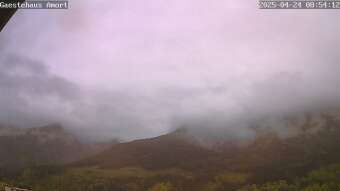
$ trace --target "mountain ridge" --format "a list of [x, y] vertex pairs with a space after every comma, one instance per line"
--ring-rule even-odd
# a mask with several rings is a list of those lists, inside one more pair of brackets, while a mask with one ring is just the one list
[[64, 164], [79, 160], [82, 158], [87, 157], [93, 154], [101, 151], [108, 146], [104, 144], [85, 144], [81, 142], [72, 134], [65, 130], [61, 124], [56, 123], [44, 126], [31, 128], [19, 128], [7, 125], [2, 125], [0, 128], [0, 167], [9, 166], [16, 166], [20, 167], [50, 164]]

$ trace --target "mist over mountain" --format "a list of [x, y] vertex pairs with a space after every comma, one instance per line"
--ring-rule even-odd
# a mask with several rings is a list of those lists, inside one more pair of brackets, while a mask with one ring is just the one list
[[[76, 0], [71, 2], [73, 9], [64, 13], [46, 11], [34, 12], [19, 10], [0, 35], [0, 109], [0, 119], [2, 123], [25, 127], [43, 126], [50, 123], [59, 122], [76, 134], [90, 140], [108, 140], [118, 137], [124, 140], [152, 137], [170, 132], [177, 128], [189, 126], [194, 127], [203, 132], [227, 132], [237, 137], [250, 137], [254, 134], [247, 127], [260, 120], [283, 121], [271, 119], [288, 117], [307, 112], [316, 112], [336, 108], [340, 102], [339, 57], [338, 53], [340, 25], [334, 19], [340, 15], [335, 12], [328, 13], [320, 12], [302, 14], [294, 12], [259, 12], [254, 2], [216, 1], [207, 4], [203, 1], [184, 1], [177, 0], [167, 3], [152, 0], [148, 3], [111, 1], [98, 1], [98, 6], [114, 8], [116, 11], [92, 9], [93, 2]], [[39, 26], [45, 26], [41, 31]]]
[[[338, 99], [339, 95], [336, 88], [338, 81], [333, 81], [329, 84], [317, 89], [312, 88], [307, 90], [305, 85], [298, 87], [294, 87], [295, 78], [289, 78], [283, 73], [272, 82], [265, 81], [252, 90], [248, 90], [248, 94], [243, 94], [232, 100], [229, 96], [230, 92], [222, 90], [189, 90], [173, 88], [144, 97], [144, 93], [131, 90], [126, 92], [113, 92], [101, 93], [89, 91], [66, 79], [51, 73], [48, 67], [41, 63], [12, 55], [3, 57], [1, 64], [1, 87], [3, 91], [1, 98], [2, 110], [0, 114], [1, 122], [16, 126], [29, 127], [42, 125], [57, 121], [71, 128], [70, 130], [81, 136], [92, 140], [99, 139], [107, 140], [117, 137], [128, 138], [129, 128], [132, 132], [131, 137], [135, 137], [138, 132], [149, 132], [148, 129], [161, 124], [165, 128], [158, 134], [163, 134], [174, 129], [184, 127], [194, 128], [198, 134], [203, 133], [242, 138], [252, 137], [254, 133], [250, 130], [250, 126], [263, 123], [279, 129], [284, 134], [290, 134], [283, 130], [287, 124], [286, 119], [300, 117], [308, 113], [319, 113], [337, 108], [340, 102]], [[151, 137], [156, 134], [150, 134], [145, 137]], [[306, 81], [307, 85], [313, 81]], [[281, 84], [287, 84], [286, 88]], [[294, 94], [286, 95], [293, 92]]]
[[31, 128], [19, 128], [12, 126], [2, 124], [0, 127], [0, 168], [23, 168], [28, 166], [49, 165], [57, 165], [65, 164], [76, 161], [102, 151], [114, 144], [113, 142], [105, 144], [95, 144], [83, 143], [74, 135], [66, 130], [59, 124], [51, 124], [46, 126]]
[[69, 9], [61, 10], [19, 9], [0, 34], [0, 191], [15, 187], [38, 191], [256, 191], [340, 191], [340, 53], [340, 12], [333, 10], [307, 9], [291, 10], [260, 10], [255, 0], [173, 0], [169, 1], [149, 0], [69, 0]]

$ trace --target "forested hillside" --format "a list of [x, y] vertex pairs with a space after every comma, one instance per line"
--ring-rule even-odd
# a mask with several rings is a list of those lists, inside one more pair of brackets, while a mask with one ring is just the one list
[[302, 124], [294, 127], [299, 129], [300, 133], [289, 137], [283, 137], [271, 129], [265, 128], [256, 130], [256, 137], [245, 145], [221, 150], [209, 149], [188, 138], [185, 131], [175, 132], [155, 138], [117, 144], [98, 154], [82, 160], [59, 166], [51, 165], [35, 165], [26, 168], [14, 170], [3, 168], [1, 172], [1, 181], [10, 184], [39, 191], [53, 190], [78, 191], [94, 191], [98, 190], [111, 191], [162, 191], [166, 190], [179, 191], [188, 191], [192, 190], [203, 191], [258, 191], [298, 191], [337, 190], [339, 183], [340, 146], [340, 122], [335, 116], [325, 115], [320, 119], [316, 120], [323, 123], [311, 123], [312, 118], [306, 118]]

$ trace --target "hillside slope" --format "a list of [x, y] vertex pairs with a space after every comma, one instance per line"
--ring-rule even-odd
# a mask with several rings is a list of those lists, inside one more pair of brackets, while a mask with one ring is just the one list
[[71, 162], [96, 153], [100, 148], [89, 145], [83, 144], [77, 140], [78, 139], [64, 129], [60, 124], [52, 124], [44, 127], [24, 129], [1, 125], [0, 130], [0, 167], [5, 167], [9, 166], [22, 167], [35, 165], [52, 164], [63, 164]]
[[[266, 126], [259, 126], [253, 127], [256, 135], [245, 144], [243, 139], [239, 145], [236, 141], [225, 140], [221, 145], [219, 140], [215, 144], [213, 139], [209, 139], [208, 147], [202, 144], [202, 139], [197, 140], [194, 136], [190, 135], [188, 131], [181, 129], [169, 134], [150, 139], [139, 140], [127, 143], [123, 143], [116, 145], [101, 153], [92, 157], [73, 163], [72, 169], [82, 169], [93, 168], [97, 170], [104, 169], [116, 171], [120, 169], [131, 168], [148, 169], [146, 170], [157, 171], [169, 169], [182, 169], [188, 172], [192, 173], [192, 178], [184, 182], [178, 183], [180, 175], [174, 175], [174, 185], [179, 184], [183, 188], [194, 188], [197, 190], [210, 190], [206, 187], [214, 187], [214, 190], [235, 190], [245, 184], [258, 183], [263, 183], [268, 181], [285, 180], [292, 180], [312, 170], [335, 163], [340, 163], [340, 121], [337, 114], [333, 113], [323, 113], [322, 115], [318, 114], [307, 114], [302, 117], [298, 117], [294, 119], [289, 119], [287, 128], [294, 132], [289, 135], [283, 135], [274, 128]], [[123, 176], [121, 178], [128, 182]], [[172, 180], [164, 178], [163, 180]], [[219, 148], [212, 147], [215, 145]]]
[[147, 169], [164, 169], [168, 168], [199, 169], [211, 168], [221, 165], [223, 160], [221, 154], [197, 145], [176, 132], [154, 138], [140, 140], [114, 145], [109, 149], [95, 156], [79, 162], [74, 165], [79, 166], [94, 166], [104, 168], [139, 167]]

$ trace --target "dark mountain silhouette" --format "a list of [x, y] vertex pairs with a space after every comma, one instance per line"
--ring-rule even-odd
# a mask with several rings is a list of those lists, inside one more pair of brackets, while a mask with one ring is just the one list
[[187, 169], [203, 169], [207, 167], [212, 168], [223, 161], [220, 154], [214, 151], [202, 147], [196, 144], [179, 131], [174, 131], [176, 132], [154, 138], [133, 141], [131, 142], [118, 144], [113, 146], [109, 149], [99, 154], [74, 164], [77, 166], [95, 166], [105, 168], [139, 167], [153, 170], [171, 168], [173, 167]]
[[68, 132], [59, 124], [52, 124], [43, 127], [23, 129], [4, 125], [0, 125], [0, 167], [9, 166], [27, 166], [47, 164], [65, 164], [77, 160], [95, 153], [106, 147], [102, 144], [101, 146], [81, 143], [78, 139]]
[[[115, 144], [105, 148], [101, 147], [100, 152], [92, 146], [83, 144], [57, 124], [39, 128], [25, 129], [18, 129], [11, 127], [0, 128], [0, 143], [1, 165], [6, 166], [11, 165], [62, 164], [64, 171], [58, 171], [60, 184], [52, 177], [47, 183], [32, 175], [27, 181], [27, 185], [41, 185], [39, 184], [62, 186], [63, 190], [74, 190], [80, 184], [90, 190], [97, 190], [101, 188], [108, 190], [146, 190], [159, 183], [166, 186], [169, 181], [178, 190], [213, 190], [217, 191], [230, 190], [236, 190], [247, 184], [261, 184], [269, 181], [286, 180], [291, 182], [313, 170], [336, 163], [340, 164], [340, 124], [339, 111], [300, 114], [294, 117], [282, 118], [273, 123], [258, 121], [249, 127], [254, 131], [254, 136], [245, 141], [244, 139], [237, 140], [232, 136], [216, 136], [196, 134], [186, 128], [181, 128], [168, 134], [153, 138]], [[19, 175], [15, 182], [21, 181], [22, 175]], [[226, 139], [214, 139], [214, 137], [226, 137]], [[42, 169], [47, 174], [51, 171]], [[38, 174], [42, 170], [38, 168]], [[67, 187], [71, 185], [75, 187]]]
[[296, 176], [301, 175], [308, 171], [324, 165], [340, 162], [340, 122], [337, 112], [322, 113], [306, 114], [297, 117], [288, 119], [288, 130], [294, 132], [289, 136], [282, 136], [279, 131], [267, 126], [260, 126], [252, 127], [257, 134], [246, 143], [242, 140], [238, 142], [234, 140], [226, 140], [221, 143], [219, 139], [216, 145], [211, 138], [209, 147], [203, 146], [201, 141], [197, 141], [196, 137], [188, 133], [187, 129], [179, 129], [169, 134], [150, 139], [139, 140], [127, 143], [118, 144], [92, 157], [73, 163], [75, 167], [92, 167], [116, 169], [127, 167], [138, 167], [155, 170], [173, 168], [180, 168], [188, 170], [202, 170], [208, 172], [213, 171], [217, 173], [222, 171], [248, 173], [252, 175], [250, 181], [259, 182], [279, 178], [292, 179]]

